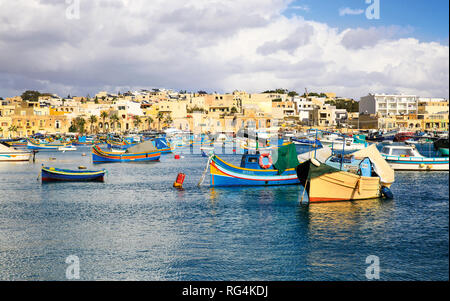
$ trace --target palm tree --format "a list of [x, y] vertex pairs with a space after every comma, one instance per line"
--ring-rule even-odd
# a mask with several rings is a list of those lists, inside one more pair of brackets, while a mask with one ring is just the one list
[[91, 130], [91, 133], [93, 133], [93, 127], [94, 123], [98, 122], [97, 121], [97, 117], [95, 115], [91, 115], [89, 118], [89, 122], [91, 123], [91, 128], [90, 126]]
[[8, 129], [8, 130], [11, 134], [12, 131], [12, 133], [16, 133], [17, 131], [17, 126], [13, 125], [11, 125]]
[[114, 114], [114, 115], [110, 117], [110, 119], [113, 125], [114, 124], [118, 124], [119, 120], [120, 120], [117, 114]]
[[108, 116], [108, 113], [106, 111], [102, 111], [100, 115], [100, 116], [103, 120], [103, 130], [105, 133], [106, 129], [105, 124], [105, 120]]
[[165, 122], [169, 127], [171, 125], [173, 121], [170, 115], [169, 115], [165, 118]]
[[3, 137], [3, 128], [1, 126], [0, 129], [1, 137]]
[[145, 120], [147, 121], [149, 130], [151, 129], [151, 126], [153, 122], [154, 121], [152, 117], [149, 117]]
[[161, 121], [164, 117], [164, 113], [163, 113], [160, 111], [159, 111], [156, 117], [158, 121], [158, 130], [160, 130], [160, 123]]
[[133, 122], [136, 130], [137, 127], [139, 130], [139, 126], [142, 122], [140, 118], [140, 117], [135, 115], [134, 117], [133, 115]]

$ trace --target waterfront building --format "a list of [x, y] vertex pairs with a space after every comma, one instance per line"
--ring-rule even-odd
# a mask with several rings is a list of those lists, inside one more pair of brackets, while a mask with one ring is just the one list
[[384, 117], [388, 116], [403, 115], [407, 115], [411, 113], [417, 113], [418, 107], [418, 97], [415, 95], [405, 95], [401, 94], [397, 95], [391, 94], [369, 94], [368, 95], [360, 98], [359, 107], [359, 112], [362, 114], [375, 114], [380, 113]]

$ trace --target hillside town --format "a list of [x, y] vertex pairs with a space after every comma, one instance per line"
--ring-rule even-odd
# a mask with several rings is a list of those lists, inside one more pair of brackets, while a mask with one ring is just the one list
[[333, 92], [317, 93], [300, 93], [283, 89], [269, 90], [262, 93], [248, 93], [243, 91], [221, 94], [200, 91], [193, 93], [163, 89], [146, 90], [111, 93], [103, 91], [92, 97], [88, 95], [84, 97], [74, 96], [61, 97], [55, 94], [26, 91], [20, 96], [0, 98], [0, 138], [28, 137], [37, 134], [56, 134], [79, 133], [84, 134], [141, 132], [151, 130], [161, 130], [170, 128], [197, 133], [237, 132], [240, 128], [251, 125], [260, 128], [276, 127], [287, 131], [307, 128], [332, 129], [347, 132], [359, 129], [379, 130], [406, 129], [412, 131], [448, 131], [449, 99], [424, 97], [413, 95], [368, 94], [356, 101], [350, 98], [339, 97]]

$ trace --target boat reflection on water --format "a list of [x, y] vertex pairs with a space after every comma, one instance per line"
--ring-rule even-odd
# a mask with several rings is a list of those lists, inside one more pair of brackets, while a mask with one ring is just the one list
[[[347, 279], [364, 280], [365, 258], [372, 254], [378, 254], [379, 250], [385, 248], [389, 241], [386, 237], [386, 233], [390, 233], [395, 212], [395, 199], [377, 199], [343, 202], [321, 203], [314, 203], [299, 209], [298, 220], [300, 228], [304, 228], [304, 235], [308, 237], [309, 247], [303, 249], [305, 258], [305, 264], [308, 268], [308, 276], [313, 277], [326, 274], [333, 275], [333, 272], [353, 267], [354, 273], [350, 275], [346, 275]], [[336, 280], [332, 278], [326, 280]]]

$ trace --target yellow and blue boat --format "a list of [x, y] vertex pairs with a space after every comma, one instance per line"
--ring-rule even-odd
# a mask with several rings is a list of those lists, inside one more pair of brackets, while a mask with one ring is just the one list
[[132, 146], [126, 150], [117, 152], [108, 152], [103, 150], [97, 146], [92, 147], [92, 153], [93, 163], [100, 163], [123, 162], [138, 162], [159, 161], [161, 155], [161, 151], [156, 149], [151, 141], [145, 141], [145, 142]]
[[57, 150], [62, 147], [66, 147], [70, 145], [72, 144], [70, 143], [65, 143], [58, 141], [54, 141], [47, 143], [43, 143], [39, 141], [36, 141], [32, 139], [29, 139], [28, 142], [27, 147], [28, 149], [37, 150]]
[[297, 174], [302, 186], [307, 194], [310, 203], [319, 202], [342, 201], [371, 199], [384, 197], [388, 198], [392, 198], [393, 196], [389, 189], [394, 180], [394, 171], [383, 158], [374, 144], [364, 149], [346, 156], [336, 157], [331, 157], [322, 162], [314, 158], [309, 159], [297, 166]]
[[42, 166], [41, 171], [41, 176], [42, 182], [63, 181], [94, 181], [103, 182], [106, 171], [105, 169], [95, 171], [87, 170], [75, 170], [61, 169], [52, 167], [48, 167]]
[[136, 145], [136, 143], [132, 143], [125, 139], [124, 139], [121, 141], [107, 140], [107, 147], [110, 148], [120, 149], [125, 150], [135, 145]]
[[[254, 154], [245, 153], [242, 157], [240, 166], [236, 166], [227, 162], [216, 155], [212, 156], [210, 162], [210, 187], [225, 186], [263, 186], [286, 185], [300, 184], [295, 168], [299, 164], [297, 160], [297, 155], [294, 144], [291, 144], [277, 149], [278, 160], [273, 165], [271, 156], [267, 153], [262, 154], [258, 152]], [[287, 165], [280, 162], [289, 156], [291, 160], [287, 160]]]

